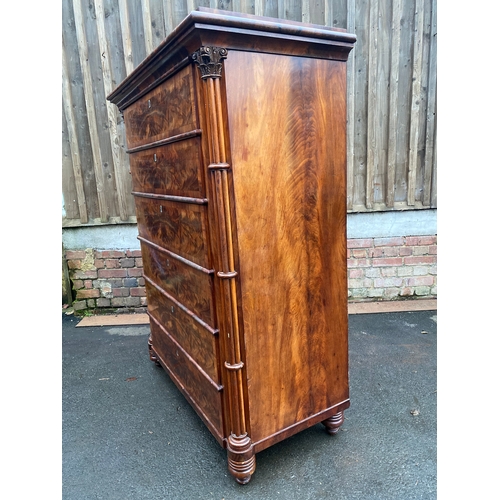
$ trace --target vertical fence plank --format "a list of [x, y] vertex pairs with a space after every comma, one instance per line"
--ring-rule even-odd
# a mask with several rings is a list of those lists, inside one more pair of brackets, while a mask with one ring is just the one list
[[434, 151], [435, 125], [436, 105], [436, 38], [437, 34], [436, 17], [436, 1], [433, 0], [431, 7], [431, 25], [429, 51], [428, 66], [428, 80], [427, 91], [428, 95], [427, 102], [426, 130], [425, 145], [425, 154], [423, 184], [423, 205], [429, 207], [431, 204], [431, 193]]
[[398, 119], [398, 101], [399, 79], [401, 28], [402, 9], [401, 0], [393, 0], [392, 17], [391, 28], [392, 32], [391, 55], [390, 85], [389, 108], [389, 131], [387, 169], [386, 188], [386, 195], [385, 200], [386, 206], [390, 208], [394, 207], [395, 184], [396, 168], [397, 139], [399, 126]]
[[[110, 139], [112, 151], [112, 158], [114, 170], [119, 214], [120, 219], [124, 221], [128, 219], [127, 199], [126, 184], [123, 173], [123, 167], [126, 163], [123, 150], [120, 145], [124, 143], [124, 138], [120, 136], [117, 128], [118, 118], [118, 109], [106, 99], [106, 105], [108, 117]], [[113, 89], [112, 81], [113, 81], [111, 66], [111, 57], [108, 44], [104, 22], [105, 16], [103, 0], [95, 0], [97, 28], [98, 32], [98, 39], [101, 57], [102, 73], [105, 94], [109, 95]]]
[[134, 67], [131, 31], [129, 16], [129, 9], [127, 4], [127, 0], [119, 0], [119, 4], [120, 20], [125, 66], [127, 76], [131, 73]]
[[[431, 196], [430, 206], [436, 209], [437, 205], [437, 169], [436, 165], [437, 161], [437, 126], [435, 126], [434, 129], [433, 150], [432, 167]], [[437, 118], [434, 119], [437, 125]]]
[[[351, 211], [353, 207], [354, 189], [354, 152], [355, 130], [355, 75], [356, 44], [350, 54], [347, 65], [347, 156], [347, 209]], [[356, 28], [355, 24], [356, 0], [347, 0], [347, 31], [351, 33], [355, 33]], [[330, 21], [333, 22], [333, 17]]]
[[410, 124], [410, 146], [408, 172], [408, 182], [407, 203], [411, 206], [415, 206], [415, 200], [416, 180], [418, 165], [418, 151], [420, 119], [421, 84], [422, 76], [423, 38], [424, 16], [424, 0], [416, 0], [415, 5], [415, 18], [414, 39], [412, 88]]
[[142, 17], [144, 29], [144, 38], [146, 53], [149, 54], [153, 51], [154, 48], [152, 26], [151, 9], [150, 0], [141, 0], [142, 6]]
[[366, 174], [366, 208], [370, 209], [373, 208], [373, 182], [374, 174], [378, 167], [377, 163], [378, 159], [376, 138], [377, 124], [377, 77], [378, 55], [378, 0], [370, 0], [369, 5], [369, 43], [368, 66], [368, 83], [367, 136], [367, 151]]
[[106, 193], [104, 187], [104, 178], [103, 165], [96, 116], [90, 67], [89, 62], [88, 45], [86, 35], [82, 8], [80, 0], [74, 0], [73, 5], [76, 31], [78, 43], [78, 50], [83, 77], [84, 91], [91, 142], [99, 208], [101, 222], [107, 222], [109, 217], [108, 209], [106, 199]]
[[196, 10], [197, 6], [198, 6], [196, 1], [194, 0], [187, 0], [186, 3], [187, 8], [187, 12], [189, 13], [192, 11]]
[[73, 105], [70, 86], [70, 80], [68, 72], [68, 67], [64, 40], [63, 38], [62, 55], [62, 82], [63, 86], [62, 91], [63, 101], [69, 141], [77, 197], [77, 201], [79, 209], [80, 221], [84, 224], [88, 223], [88, 218], [87, 205], [84, 191], [82, 169], [80, 161], [80, 155], [76, 127], [77, 121], [73, 111]]
[[311, 21], [310, 8], [310, 0], [302, 0], [301, 3], [301, 18], [302, 22], [306, 23], [310, 23]]

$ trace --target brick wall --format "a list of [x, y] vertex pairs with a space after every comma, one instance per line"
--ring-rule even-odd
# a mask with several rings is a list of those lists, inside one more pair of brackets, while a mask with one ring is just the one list
[[[437, 298], [437, 236], [408, 236], [393, 238], [348, 239], [348, 295], [350, 301], [375, 300], [391, 300], [405, 298]], [[141, 312], [145, 311], [147, 306], [142, 267], [141, 250], [87, 250], [65, 251], [74, 297], [73, 307], [78, 314], [88, 309], [96, 312], [117, 311], [124, 312], [128, 311]]]
[[140, 250], [101, 250], [85, 249], [87, 250], [66, 251], [69, 274], [72, 283], [74, 300], [73, 305], [76, 312], [81, 312], [85, 310], [95, 310], [146, 311], [146, 298], [144, 282], [142, 275], [142, 260]]
[[437, 298], [437, 236], [405, 236], [407, 237], [352, 239], [348, 239], [348, 284], [350, 300], [389, 300], [407, 298]]

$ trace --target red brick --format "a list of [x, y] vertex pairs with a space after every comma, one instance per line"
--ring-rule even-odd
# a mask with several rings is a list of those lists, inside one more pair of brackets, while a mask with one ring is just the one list
[[373, 266], [375, 267], [388, 266], [402, 266], [403, 264], [403, 258], [399, 257], [390, 257], [386, 258], [374, 258], [373, 261]]
[[101, 258], [105, 259], [116, 258], [121, 258], [125, 257], [125, 253], [124, 251], [114, 250], [104, 250], [100, 251], [96, 251], [95, 254], [95, 258]]
[[129, 277], [142, 277], [143, 273], [143, 269], [141, 268], [128, 268], [127, 271]]
[[138, 258], [142, 257], [141, 250], [128, 250], [127, 249], [126, 254], [127, 257]]
[[436, 256], [413, 256], [411, 257], [404, 257], [405, 265], [431, 264], [435, 264], [437, 260]]
[[143, 266], [143, 259], [141, 258], [137, 258], [136, 257], [135, 262], [136, 267], [138, 267], [142, 268]]
[[377, 247], [384, 246], [382, 247], [395, 246], [402, 246], [404, 243], [404, 238], [402, 237], [392, 237], [388, 238], [375, 238], [374, 241], [374, 246]]
[[115, 298], [111, 299], [111, 303], [112, 307], [136, 307], [141, 305], [141, 298], [137, 297], [121, 297], [119, 298]]
[[83, 288], [84, 288], [84, 281], [79, 279], [75, 279], [74, 281], [73, 279], [73, 289], [77, 290]]
[[412, 247], [404, 246], [399, 248], [399, 255], [402, 256], [408, 256], [412, 255], [413, 251]]
[[125, 268], [130, 268], [135, 267], [135, 259], [133, 258], [124, 258], [120, 259], [120, 267]]
[[78, 290], [77, 293], [76, 298], [79, 299], [96, 298], [100, 296], [100, 294], [99, 290], [93, 289], [88, 290], [86, 289], [81, 289], [83, 290]]
[[405, 239], [406, 245], [409, 246], [414, 246], [418, 245], [419, 239], [419, 237], [417, 236], [407, 236]]
[[416, 246], [414, 247], [413, 248], [413, 255], [418, 256], [424, 255], [428, 255], [429, 253], [429, 247], [427, 246]]
[[98, 277], [101, 278], [122, 278], [127, 277], [127, 270], [125, 269], [102, 269], [98, 271]]
[[67, 260], [76, 259], [85, 259], [86, 255], [85, 251], [83, 250], [79, 250], [73, 251], [69, 250], [67, 251], [66, 252], [66, 258]]
[[95, 270], [89, 270], [85, 271], [77, 270], [71, 274], [71, 278], [76, 279], [96, 279], [97, 277], [97, 271]]
[[410, 246], [425, 245], [431, 245], [436, 244], [437, 240], [437, 236], [407, 236], [406, 239], [406, 245]]
[[369, 251], [370, 255], [369, 256], [377, 258], [384, 257], [395, 257], [399, 255], [399, 249], [396, 247], [380, 247], [378, 248], [374, 248]]
[[81, 267], [81, 260], [76, 259], [72, 259], [67, 261], [68, 269], [72, 270], [75, 269], [80, 269]]
[[121, 288], [114, 288], [113, 291], [113, 297], [126, 297], [130, 296], [130, 289], [128, 288], [123, 287]]
[[144, 287], [138, 287], [134, 288], [130, 288], [130, 295], [136, 297], [144, 297], [146, 296], [146, 292]]
[[375, 288], [399, 287], [403, 284], [403, 279], [401, 278], [379, 278], [381, 279], [376, 279], [374, 280], [374, 284]]
[[433, 245], [429, 246], [429, 254], [433, 255], [437, 255], [437, 245]]
[[348, 239], [347, 242], [347, 248], [371, 248], [373, 245], [373, 239], [371, 238], [368, 238], [364, 239]]
[[367, 259], [348, 259], [347, 264], [348, 268], [363, 267], [370, 267], [370, 261]]
[[96, 268], [97, 269], [101, 269], [105, 267], [105, 263], [104, 259], [95, 259], [94, 261], [94, 265]]
[[365, 275], [363, 269], [358, 269], [351, 269], [349, 272], [349, 278], [354, 279], [359, 279], [364, 277]]
[[93, 280], [85, 280], [84, 282], [84, 286], [86, 289], [90, 289], [93, 288], [93, 282], [94, 284]]
[[106, 269], [114, 269], [119, 268], [119, 259], [105, 259], [104, 262]]
[[437, 243], [437, 236], [422, 236], [418, 238], [420, 239], [419, 240], [418, 244], [421, 245], [433, 245]]
[[351, 250], [351, 258], [366, 258], [367, 256], [366, 249], [355, 249]]
[[418, 276], [420, 277], [416, 277], [408, 278], [408, 286], [430, 286], [434, 284], [434, 278], [431, 276]]

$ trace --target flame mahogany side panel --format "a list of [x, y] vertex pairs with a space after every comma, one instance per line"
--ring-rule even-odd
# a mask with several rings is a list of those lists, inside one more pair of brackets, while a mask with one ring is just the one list
[[345, 65], [341, 62], [308, 58], [235, 51], [229, 53], [224, 70], [226, 86], [239, 254], [242, 317], [244, 330], [250, 427], [253, 442], [264, 447], [276, 434], [337, 405], [348, 405], [346, 226]]

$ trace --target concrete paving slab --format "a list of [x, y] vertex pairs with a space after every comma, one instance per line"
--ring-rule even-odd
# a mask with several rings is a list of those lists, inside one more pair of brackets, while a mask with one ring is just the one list
[[63, 315], [62, 474], [62, 498], [67, 500], [220, 499], [334, 499], [338, 500], [397, 499], [436, 499], [436, 401], [437, 397], [436, 374], [437, 314], [432, 310], [404, 312], [351, 315], [349, 319], [351, 407], [347, 410], [345, 422], [337, 436], [328, 436], [321, 423], [257, 454], [257, 469], [249, 484], [242, 486], [237, 484], [227, 470], [226, 453], [215, 440], [163, 370], [149, 360], [147, 347], [148, 325], [113, 325], [76, 328], [78, 318]]

